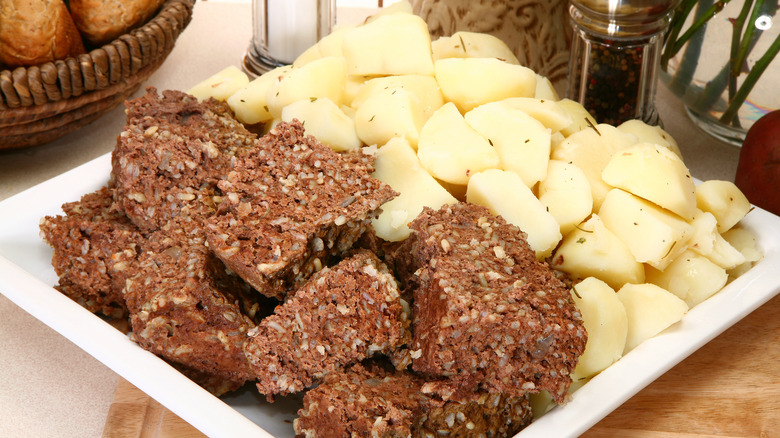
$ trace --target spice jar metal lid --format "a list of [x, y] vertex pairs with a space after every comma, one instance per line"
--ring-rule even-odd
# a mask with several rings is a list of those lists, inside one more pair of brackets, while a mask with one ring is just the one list
[[674, 8], [679, 4], [680, 0], [571, 0], [571, 15], [574, 22], [588, 31], [603, 37], [636, 39], [661, 32], [668, 26]]

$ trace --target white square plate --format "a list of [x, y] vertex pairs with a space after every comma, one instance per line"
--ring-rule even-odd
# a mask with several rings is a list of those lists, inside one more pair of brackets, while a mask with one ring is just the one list
[[[51, 250], [39, 237], [38, 223], [43, 216], [61, 214], [60, 206], [105, 185], [110, 171], [110, 155], [107, 154], [0, 203], [0, 291], [19, 306], [61, 334], [186, 421], [210, 437], [230, 437], [243, 436], [287, 438], [294, 436], [291, 423], [297, 406], [295, 399], [283, 399], [271, 405], [250, 388], [218, 399], [195, 384], [157, 357], [139, 347], [122, 334], [54, 289], [57, 277], [51, 266]], [[753, 268], [710, 299], [690, 310], [683, 320], [639, 346], [577, 391], [569, 403], [555, 408], [518, 434], [517, 438], [578, 436], [676, 364], [780, 292], [780, 276], [775, 270], [780, 264], [780, 218], [756, 207], [741, 223], [756, 234], [764, 258]]]

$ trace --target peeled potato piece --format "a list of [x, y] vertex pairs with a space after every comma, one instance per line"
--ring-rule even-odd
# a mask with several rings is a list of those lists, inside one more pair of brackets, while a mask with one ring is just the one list
[[617, 292], [617, 296], [623, 304], [626, 311], [628, 326], [628, 330], [624, 354], [628, 352], [646, 340], [656, 335], [681, 319], [688, 312], [688, 305], [682, 300], [670, 292], [656, 285], [648, 283], [641, 284], [626, 284]]
[[592, 194], [585, 173], [574, 164], [556, 160], [549, 160], [547, 174], [545, 178], [538, 184], [538, 199], [556, 219], [560, 226], [562, 235], [566, 235], [591, 214], [593, 206]]
[[375, 170], [372, 176], [390, 185], [399, 195], [395, 198], [383, 204], [380, 215], [371, 221], [377, 236], [388, 241], [400, 241], [408, 237], [411, 232], [407, 224], [415, 219], [426, 206], [436, 210], [445, 204], [453, 204], [458, 201], [431, 176], [421, 165], [414, 150], [408, 142], [401, 138], [393, 138], [377, 151], [375, 163]]
[[686, 302], [689, 307], [697, 305], [716, 293], [727, 283], [728, 276], [725, 270], [705, 257], [689, 250], [681, 254], [668, 266], [663, 271], [659, 271], [649, 266], [646, 269], [646, 281], [657, 285], [667, 290]]
[[607, 195], [598, 213], [607, 228], [625, 243], [638, 262], [649, 264], [657, 269], [662, 270], [687, 248], [690, 239], [694, 232], [694, 227], [676, 215], [653, 204], [620, 189], [613, 189]]
[[499, 155], [500, 167], [505, 170], [511, 170], [518, 174], [528, 187], [532, 187], [538, 182], [546, 177], [550, 152], [551, 137], [550, 130], [537, 120], [521, 110], [512, 108], [501, 101], [482, 105], [466, 113], [464, 117], [467, 123], [489, 141]]
[[423, 166], [434, 177], [447, 183], [465, 186], [473, 174], [484, 170], [498, 167], [499, 157], [495, 150], [486, 139], [470, 127], [453, 103], [447, 103], [434, 113], [421, 129], [418, 144], [418, 156]]
[[326, 98], [312, 98], [294, 102], [284, 107], [281, 116], [281, 121], [291, 122], [294, 118], [302, 122], [306, 133], [315, 137], [323, 144], [336, 151], [341, 152], [358, 149], [363, 144], [356, 133], [354, 120], [333, 102]]
[[237, 119], [243, 123], [252, 125], [257, 123], [269, 121], [273, 119], [267, 104], [267, 91], [275, 80], [277, 80], [292, 68], [291, 66], [282, 66], [274, 69], [265, 73], [234, 92], [231, 96], [227, 98], [227, 102], [235, 114]]
[[717, 227], [719, 232], [723, 233], [731, 228], [745, 216], [751, 208], [750, 203], [747, 198], [737, 186], [732, 181], [714, 180], [711, 180], [700, 183], [696, 188], [696, 195], [697, 205], [701, 210], [712, 213], [717, 220]]
[[554, 217], [550, 214], [517, 174], [513, 172], [494, 169], [490, 169], [474, 175], [469, 181], [466, 196], [468, 202], [487, 207], [493, 214], [500, 215], [508, 222], [516, 226], [526, 233], [529, 246], [535, 251], [537, 258], [541, 259], [549, 255], [561, 239], [559, 227]]
[[511, 97], [534, 97], [536, 88], [536, 75], [531, 69], [492, 58], [448, 58], [437, 60], [434, 65], [436, 78], [440, 86], [445, 99], [456, 104], [459, 109], [465, 113], [478, 106], [489, 102], [493, 102]]
[[567, 234], [553, 255], [551, 263], [553, 267], [567, 273], [576, 279], [582, 279], [593, 276], [600, 279], [616, 290], [628, 283], [643, 283], [645, 279], [645, 273], [643, 265], [637, 261], [626, 244], [607, 228], [597, 214], [593, 214], [588, 220], [577, 226], [574, 230]]
[[432, 42], [433, 60], [448, 58], [496, 58], [512, 64], [519, 64], [519, 62], [510, 48], [499, 38], [489, 34], [483, 33], [463, 31], [459, 31], [449, 36], [443, 36]]
[[347, 61], [347, 73], [354, 75], [390, 75], [413, 74], [433, 75], [434, 71], [431, 50], [431, 43], [427, 25], [423, 19], [416, 15], [404, 13], [393, 13], [376, 16], [365, 24], [356, 27], [343, 35], [342, 52]]
[[673, 212], [688, 221], [692, 220], [696, 209], [695, 184], [687, 168], [680, 157], [667, 148], [649, 143], [639, 143], [614, 153], [602, 172], [602, 180], [610, 186], [620, 188]]
[[588, 338], [584, 352], [580, 357], [572, 377], [576, 380], [592, 376], [602, 371], [622, 357], [628, 333], [627, 313], [624, 306], [613, 289], [604, 282], [593, 277], [589, 277], [574, 286], [572, 290], [572, 300], [582, 316], [584, 325], [588, 334]]
[[248, 85], [249, 81], [248, 76], [236, 66], [229, 66], [195, 85], [187, 92], [202, 101], [209, 98], [214, 98], [218, 100], [225, 101], [238, 90]]

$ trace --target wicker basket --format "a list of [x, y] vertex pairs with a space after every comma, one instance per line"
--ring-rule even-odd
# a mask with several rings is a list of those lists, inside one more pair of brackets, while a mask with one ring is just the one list
[[0, 150], [27, 147], [46, 143], [65, 135], [88, 124], [115, 107], [133, 94], [148, 77], [161, 65], [172, 49], [177, 38], [190, 22], [195, 0], [167, 0], [154, 17], [144, 25], [89, 53], [40, 65], [0, 71]]

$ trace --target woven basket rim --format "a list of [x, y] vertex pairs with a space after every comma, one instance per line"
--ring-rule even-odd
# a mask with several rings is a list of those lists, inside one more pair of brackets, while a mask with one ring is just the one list
[[196, 0], [165, 0], [154, 16], [143, 25], [86, 54], [29, 67], [0, 70], [0, 151], [40, 145], [54, 140], [89, 124], [130, 97], [167, 58], [180, 35], [190, 22]]
[[35, 111], [36, 107], [49, 106], [50, 112], [52, 103], [65, 101], [95, 91], [111, 88], [150, 65], [157, 64], [166, 57], [179, 35], [190, 21], [196, 0], [165, 0], [154, 16], [141, 26], [126, 33], [112, 41], [81, 55], [48, 62], [33, 66], [0, 70], [0, 127], [7, 111], [26, 108]]

